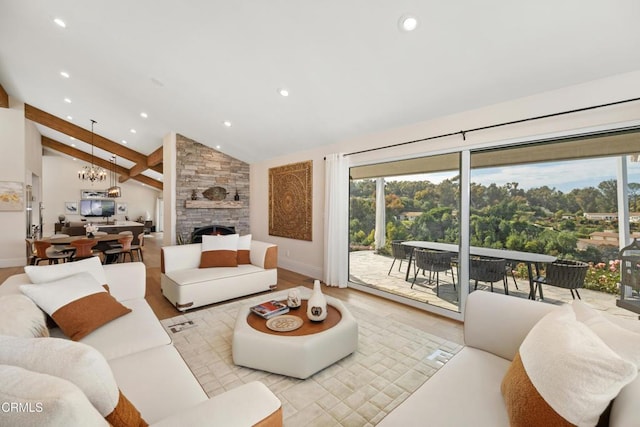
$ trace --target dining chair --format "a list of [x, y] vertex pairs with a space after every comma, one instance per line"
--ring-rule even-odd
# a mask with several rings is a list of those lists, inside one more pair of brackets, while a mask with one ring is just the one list
[[397, 260], [401, 261], [399, 263], [398, 271], [401, 271], [402, 261], [404, 260], [408, 260], [411, 254], [412, 248], [406, 246], [402, 244], [402, 240], [393, 240], [391, 244], [392, 256], [394, 258], [388, 273], [389, 276], [396, 261]]
[[41, 261], [46, 261], [50, 264], [58, 264], [59, 260], [60, 261], [64, 262], [70, 259], [70, 255], [68, 252], [61, 251], [57, 251], [53, 250], [51, 242], [47, 241], [41, 241], [37, 240], [32, 243], [34, 248], [33, 253], [36, 256], [34, 257], [31, 265], [38, 265]]
[[569, 289], [573, 299], [575, 299], [574, 290], [579, 299], [581, 299], [578, 289], [584, 287], [584, 282], [589, 265], [585, 262], [560, 259], [552, 263], [546, 265], [545, 276], [535, 278], [536, 283], [536, 287], [544, 284]]
[[118, 243], [122, 246], [114, 248], [103, 251], [105, 256], [104, 255], [103, 263], [105, 264], [112, 260], [116, 262], [123, 262], [126, 258], [126, 254], [129, 254], [131, 262], [135, 261], [134, 260], [131, 245], [133, 239], [133, 235], [122, 235], [122, 237], [118, 238]]
[[143, 255], [144, 236], [144, 232], [143, 232], [139, 234], [138, 235], [138, 239], [139, 243], [136, 245], [131, 245], [131, 251], [136, 253], [139, 261], [144, 262]]
[[479, 281], [491, 284], [490, 285], [491, 292], [493, 292], [493, 283], [502, 281], [505, 292], [505, 296], [509, 294], [507, 277], [506, 274], [506, 260], [502, 259], [475, 257], [470, 258], [470, 264], [469, 279], [475, 281], [474, 291], [475, 289], [476, 291]]
[[[452, 260], [455, 254], [450, 252], [437, 251], [425, 249], [414, 249], [414, 256], [416, 271], [411, 286], [412, 290], [415, 283], [420, 286], [424, 286], [435, 283], [436, 287], [436, 295], [439, 295], [439, 273], [444, 272], [451, 271], [454, 290], [456, 289], [454, 272], [452, 264]], [[425, 275], [427, 270], [429, 273], [426, 284], [416, 283], [417, 278], [420, 270], [422, 270]], [[432, 279], [435, 275], [435, 281]]]
[[100, 253], [93, 250], [93, 247], [97, 245], [97, 241], [93, 239], [85, 238], [72, 241], [70, 244], [75, 250], [72, 254], [72, 261], [80, 260], [100, 255]]

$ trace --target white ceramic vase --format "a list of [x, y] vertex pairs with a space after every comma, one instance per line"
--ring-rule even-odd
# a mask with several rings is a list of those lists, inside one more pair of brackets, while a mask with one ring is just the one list
[[312, 294], [307, 303], [307, 316], [309, 320], [318, 322], [324, 320], [327, 316], [327, 304], [326, 299], [321, 290], [320, 280], [315, 280]]

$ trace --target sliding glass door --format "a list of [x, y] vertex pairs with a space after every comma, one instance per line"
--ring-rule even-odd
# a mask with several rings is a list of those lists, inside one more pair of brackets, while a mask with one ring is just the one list
[[550, 302], [568, 301], [577, 295], [564, 288], [550, 284], [538, 285], [536, 278], [545, 274], [548, 263], [554, 260], [583, 263], [590, 266], [583, 287], [604, 294], [617, 292], [619, 274], [617, 260], [618, 249], [640, 234], [640, 135], [635, 129], [598, 135], [590, 135], [505, 147], [496, 147], [352, 167], [350, 171], [349, 279], [352, 284], [438, 313], [460, 318], [464, 299], [469, 292], [482, 291], [505, 293], [515, 297], [543, 299]]

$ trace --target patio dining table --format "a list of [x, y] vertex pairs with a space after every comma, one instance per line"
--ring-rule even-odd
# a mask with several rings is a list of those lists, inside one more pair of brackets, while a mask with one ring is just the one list
[[[534, 281], [535, 277], [540, 275], [540, 265], [544, 263], [551, 263], [558, 259], [554, 256], [528, 252], [470, 246], [470, 255], [489, 258], [502, 259], [526, 264], [528, 271], [530, 291], [529, 294], [529, 299], [535, 299], [535, 295], [536, 285]], [[458, 244], [424, 241], [403, 241], [402, 244], [411, 248], [426, 249], [456, 253], [460, 250]], [[411, 263], [413, 260], [413, 249], [410, 254], [405, 280], [409, 281], [409, 274]], [[540, 297], [543, 300], [542, 287], [538, 286]], [[533, 274], [535, 268], [535, 275]]]

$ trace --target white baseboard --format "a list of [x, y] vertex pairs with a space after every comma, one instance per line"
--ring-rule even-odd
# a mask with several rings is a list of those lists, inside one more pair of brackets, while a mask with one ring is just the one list
[[14, 258], [0, 259], [0, 268], [25, 266], [26, 264], [26, 258], [22, 257], [18, 257], [20, 258]]
[[322, 268], [302, 263], [297, 262], [290, 260], [280, 258], [278, 261], [278, 267], [280, 267], [301, 274], [308, 276], [315, 279], [322, 279]]

